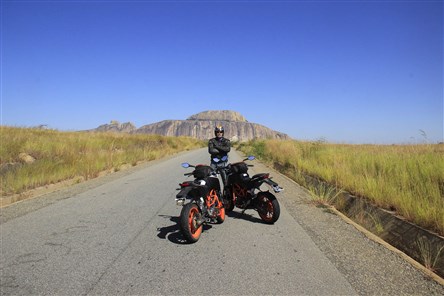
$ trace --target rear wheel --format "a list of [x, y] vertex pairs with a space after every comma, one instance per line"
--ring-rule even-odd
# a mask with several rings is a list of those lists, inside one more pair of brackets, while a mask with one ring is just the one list
[[200, 220], [202, 219], [200, 211], [198, 207], [195, 203], [187, 203], [182, 209], [180, 216], [180, 220], [179, 224], [181, 232], [185, 238], [188, 242], [193, 243], [199, 240], [203, 228], [202, 224]]
[[263, 221], [269, 224], [271, 224], [275, 223], [278, 219], [280, 215], [280, 207], [278, 201], [275, 197], [274, 195], [269, 192], [260, 192], [257, 196], [258, 202], [257, 206], [257, 210], [259, 215]]

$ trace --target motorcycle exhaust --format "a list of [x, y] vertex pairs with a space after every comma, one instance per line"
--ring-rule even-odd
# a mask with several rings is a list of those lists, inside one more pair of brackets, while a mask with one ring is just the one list
[[275, 193], [279, 193], [279, 192], [283, 191], [283, 188], [282, 188], [277, 185], [272, 185], [272, 187]]
[[264, 180], [266, 184], [267, 184], [272, 188], [275, 193], [279, 193], [279, 192], [283, 191], [283, 188], [281, 187], [275, 182], [270, 179], [266, 179]]

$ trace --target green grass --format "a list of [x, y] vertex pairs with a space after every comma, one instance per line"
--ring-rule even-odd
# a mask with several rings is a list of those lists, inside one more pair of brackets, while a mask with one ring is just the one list
[[329, 187], [323, 184], [318, 185], [320, 186], [314, 186], [312, 185], [307, 187], [308, 190], [314, 203], [320, 205], [330, 205], [334, 203], [334, 202], [342, 192], [341, 190], [335, 190], [334, 187]]
[[321, 142], [313, 142], [265, 140], [266, 141], [256, 141], [240, 144], [239, 149], [247, 154], [251, 154], [272, 165], [298, 182], [302, 182], [298, 172], [302, 172], [311, 176], [315, 176], [355, 195], [366, 198], [378, 206], [395, 211], [407, 219], [423, 227], [437, 232], [444, 236], [444, 144], [404, 145], [358, 145], [332, 144]]
[[444, 246], [438, 247], [440, 246], [433, 246], [426, 238], [422, 237], [420, 237], [416, 242], [419, 251], [419, 255], [421, 258], [424, 265], [424, 266], [433, 271], [436, 271], [436, 265], [441, 255], [441, 254], [444, 250]]
[[[43, 130], [28, 128], [21, 128], [0, 126], [0, 164], [2, 168], [9, 164], [12, 169], [3, 169], [1, 174], [0, 192], [1, 196], [6, 196], [21, 193], [42, 186], [78, 177], [85, 179], [95, 178], [102, 172], [108, 170], [118, 171], [121, 166], [126, 164], [135, 165], [140, 162], [152, 160], [181, 151], [205, 146], [206, 142], [184, 137], [167, 137], [156, 135], [135, 135], [111, 133], [63, 132], [52, 130]], [[35, 162], [28, 164], [21, 164], [19, 153], [25, 153], [35, 158]]]

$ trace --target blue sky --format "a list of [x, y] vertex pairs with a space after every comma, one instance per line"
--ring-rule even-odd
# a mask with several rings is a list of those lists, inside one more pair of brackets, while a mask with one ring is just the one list
[[26, 127], [46, 124], [51, 128], [68, 131], [90, 129], [113, 120], [134, 123], [137, 127], [167, 119], [184, 119], [199, 112], [209, 110], [235, 110], [245, 116], [248, 121], [261, 124], [300, 140], [324, 140], [337, 143], [374, 144], [435, 142], [444, 141], [443, 98], [443, 1], [174, 1], [3, 1], [1, 8], [1, 125]]

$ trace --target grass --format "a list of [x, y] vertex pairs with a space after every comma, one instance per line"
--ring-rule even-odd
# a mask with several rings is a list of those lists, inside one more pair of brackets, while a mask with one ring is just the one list
[[[304, 186], [304, 179], [302, 173], [317, 177], [357, 196], [365, 197], [378, 206], [392, 210], [418, 225], [444, 235], [444, 145], [435, 144], [411, 145], [359, 145], [331, 144], [323, 142], [311, 142], [267, 140], [258, 140], [240, 144], [238, 148], [248, 154], [252, 154], [275, 167]], [[6, 196], [69, 179], [77, 178], [88, 179], [97, 177], [101, 172], [108, 170], [118, 171], [123, 165], [135, 165], [140, 162], [152, 160], [181, 151], [206, 146], [206, 142], [184, 137], [166, 137], [155, 135], [135, 135], [111, 133], [63, 132], [49, 130], [0, 126], [0, 196]], [[335, 197], [331, 192], [316, 192], [320, 202], [326, 202]], [[24, 153], [33, 157], [35, 161], [30, 164], [21, 164], [20, 153]]]
[[366, 198], [376, 205], [396, 212], [416, 224], [444, 236], [444, 144], [403, 145], [357, 145], [333, 144], [322, 142], [305, 142], [289, 140], [285, 141], [271, 140], [257, 140], [240, 144], [238, 148], [246, 154], [251, 154], [272, 165], [298, 182], [301, 181], [300, 172], [317, 177], [357, 196]]
[[[182, 137], [167, 137], [156, 135], [136, 135], [112, 133], [64, 132], [49, 130], [0, 126], [0, 175], [1, 179], [0, 186], [0, 196], [6, 196], [21, 193], [31, 189], [78, 177], [85, 179], [95, 178], [102, 172], [108, 170], [117, 171], [124, 165], [135, 165], [140, 162], [152, 160], [181, 151], [206, 146], [205, 142], [194, 139]], [[20, 152], [31, 156], [36, 160], [32, 163], [25, 164], [19, 159]]]
[[309, 192], [314, 203], [318, 205], [330, 205], [334, 203], [334, 201], [342, 192], [341, 190], [337, 191], [333, 187], [329, 187], [326, 185], [322, 184], [318, 186], [315, 186], [311, 185], [307, 188]]
[[433, 271], [436, 271], [435, 267], [441, 255], [441, 253], [444, 249], [444, 245], [442, 246], [433, 246], [428, 240], [423, 237], [417, 239], [416, 244], [417, 246], [424, 266]]

